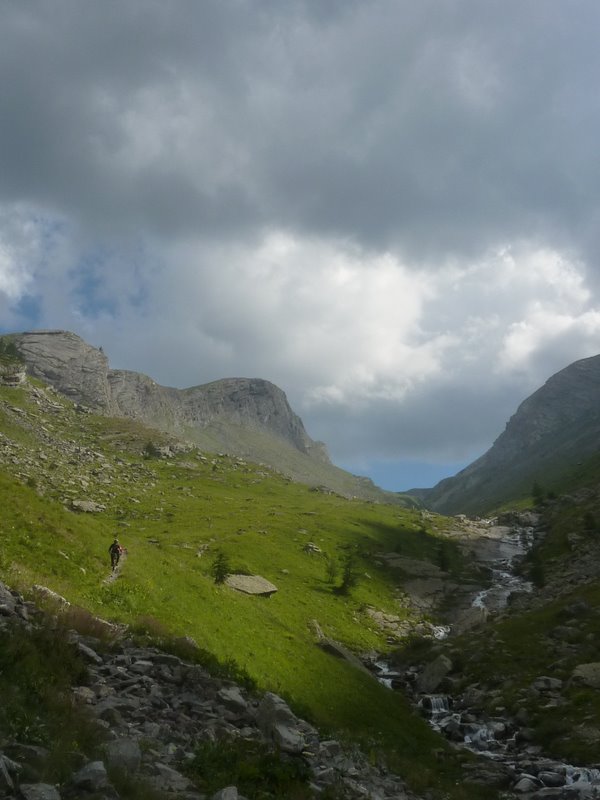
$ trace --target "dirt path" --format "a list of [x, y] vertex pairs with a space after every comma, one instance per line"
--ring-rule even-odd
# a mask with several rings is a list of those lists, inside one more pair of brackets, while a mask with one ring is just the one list
[[122, 553], [119, 561], [115, 569], [111, 571], [107, 577], [103, 580], [103, 584], [110, 584], [116, 580], [119, 576], [124, 562], [127, 556], [126, 552]]

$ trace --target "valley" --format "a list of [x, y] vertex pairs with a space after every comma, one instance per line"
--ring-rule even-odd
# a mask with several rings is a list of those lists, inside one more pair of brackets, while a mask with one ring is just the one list
[[[306, 485], [271, 467], [233, 454], [215, 452], [134, 419], [97, 414], [29, 376], [17, 386], [0, 386], [0, 477], [1, 519], [0, 580], [25, 599], [13, 601], [43, 629], [58, 624], [99, 657], [98, 668], [119, 676], [119, 685], [138, 687], [136, 674], [157, 680], [169, 652], [182, 676], [194, 663], [211, 675], [213, 694], [240, 685], [249, 714], [239, 724], [251, 731], [264, 693], [276, 694], [292, 716], [318, 735], [320, 759], [308, 758], [309, 740], [282, 760], [310, 770], [294, 790], [297, 797], [449, 798], [463, 800], [498, 797], [586, 797], [593, 787], [569, 783], [556, 764], [565, 763], [596, 769], [600, 719], [596, 680], [600, 618], [600, 558], [598, 466], [593, 458], [564, 473], [562, 492], [539, 489], [518, 511], [502, 511], [496, 525], [462, 516], [449, 518], [421, 508], [349, 497], [323, 485]], [[13, 753], [18, 742], [55, 752], [41, 716], [34, 729], [8, 700], [24, 677], [7, 669], [0, 676], [2, 752]], [[207, 720], [197, 718], [177, 747], [167, 752], [167, 740], [147, 746], [161, 757], [141, 758], [152, 784], [157, 762], [181, 773], [199, 754]], [[77, 764], [103, 757], [107, 745], [83, 739], [34, 773], [39, 781], [64, 784], [64, 797]], [[465, 734], [464, 724], [494, 732], [485, 743], [492, 753], [519, 731], [519, 767], [505, 768], [458, 744]], [[405, 682], [424, 681], [435, 663], [447, 665], [426, 694], [454, 699], [448, 716], [433, 729]], [[249, 594], [215, 579], [219, 558], [228, 575], [259, 576], [270, 585], [269, 597]], [[210, 796], [218, 790], [208, 772], [185, 790], [153, 783], [161, 798]], [[520, 575], [507, 591], [508, 571], [497, 562], [516, 552], [508, 534], [519, 525], [526, 553], [516, 565]], [[114, 736], [144, 740], [143, 724], [154, 724], [149, 713], [112, 726]], [[116, 534], [128, 552], [115, 579], [109, 581], [108, 546]], [[372, 666], [383, 659], [402, 679], [394, 692], [376, 680]], [[250, 798], [293, 796], [281, 787], [263, 791], [255, 785]], [[13, 647], [12, 613], [4, 612], [4, 647]], [[324, 743], [334, 739], [347, 755], [333, 757]], [[121, 785], [118, 797], [135, 799], [136, 785]], [[97, 617], [108, 621], [118, 636], [105, 636]], [[101, 709], [102, 695], [95, 689], [86, 702]], [[214, 703], [207, 712], [212, 720], [228, 712]], [[556, 773], [553, 786], [536, 777], [543, 771]], [[76, 686], [95, 687], [99, 678], [88, 678]], [[115, 797], [98, 786], [97, 797]], [[259, 763], [262, 750], [246, 757]], [[439, 638], [448, 625], [452, 635]]]

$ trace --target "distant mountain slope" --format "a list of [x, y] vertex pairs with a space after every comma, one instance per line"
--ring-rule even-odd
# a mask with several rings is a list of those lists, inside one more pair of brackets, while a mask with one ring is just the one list
[[513, 499], [529, 494], [535, 481], [545, 488], [552, 484], [559, 485], [560, 476], [582, 459], [600, 450], [600, 355], [575, 362], [551, 377], [544, 385], [522, 403], [509, 421], [505, 430], [486, 453], [455, 476], [442, 481], [429, 491], [416, 490], [414, 494], [425, 502], [429, 508], [444, 513], [482, 513]]
[[330, 462], [325, 445], [309, 437], [299, 416], [292, 411], [283, 390], [263, 379], [229, 378], [181, 390], [160, 385], [148, 376], [136, 372], [110, 369], [108, 359], [101, 348], [92, 347], [77, 335], [68, 331], [54, 330], [18, 333], [11, 336], [31, 375], [48, 383], [68, 398], [101, 413], [137, 419], [153, 427], [191, 441], [210, 451], [221, 451], [265, 463], [304, 483], [326, 486], [341, 493], [369, 498], [394, 500], [395, 496], [379, 489], [368, 479], [355, 476], [336, 467]]

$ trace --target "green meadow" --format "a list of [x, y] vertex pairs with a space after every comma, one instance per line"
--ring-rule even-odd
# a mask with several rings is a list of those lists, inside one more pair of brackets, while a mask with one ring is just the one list
[[[26, 592], [39, 583], [104, 619], [127, 624], [135, 632], [167, 640], [188, 635], [221, 671], [259, 689], [281, 693], [296, 711], [327, 733], [360, 745], [375, 758], [383, 758], [416, 788], [441, 789], [458, 798], [479, 796], [477, 787], [457, 786], [461, 761], [469, 755], [453, 753], [399, 693], [392, 693], [367, 674], [319, 649], [314, 625], [356, 654], [388, 652], [392, 645], [368, 613], [371, 609], [418, 621], [402, 589], [406, 575], [388, 566], [382, 554], [395, 553], [436, 563], [460, 580], [470, 569], [451, 540], [444, 537], [449, 521], [401, 507], [346, 498], [321, 488], [295, 483], [266, 467], [228, 456], [184, 449], [165, 459], [156, 452], [173, 441], [132, 421], [111, 419], [77, 412], [71, 404], [35, 383], [19, 389], [0, 388], [0, 505], [0, 579]], [[218, 555], [224, 556], [232, 573], [260, 575], [278, 587], [270, 598], [245, 595], [214, 581], [213, 566]], [[117, 580], [107, 581], [110, 570], [108, 548], [115, 533], [127, 550]], [[96, 514], [72, 511], [74, 501], [91, 500], [104, 508]], [[345, 564], [351, 564], [349, 587], [342, 587]], [[319, 552], [307, 552], [306, 543], [317, 546]]]

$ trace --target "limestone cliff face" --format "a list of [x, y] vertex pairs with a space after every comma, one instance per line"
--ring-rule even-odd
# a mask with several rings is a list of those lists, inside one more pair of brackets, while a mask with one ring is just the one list
[[26, 332], [15, 337], [15, 343], [27, 366], [29, 374], [46, 382], [71, 399], [84, 404], [95, 410], [112, 411], [110, 392], [107, 380], [108, 368], [108, 360], [102, 351], [87, 344], [79, 337], [68, 331], [48, 331]]
[[535, 480], [543, 486], [571, 466], [600, 449], [600, 355], [573, 363], [554, 375], [539, 389], [522, 403], [508, 422], [505, 430], [486, 453], [455, 476], [440, 482], [424, 495], [427, 506], [442, 513], [475, 512], [484, 511], [522, 494], [527, 494]]
[[214, 446], [252, 456], [248, 442], [240, 442], [250, 434], [256, 440], [263, 435], [290, 445], [301, 453], [325, 463], [330, 464], [324, 445], [310, 439], [301, 420], [292, 410], [283, 391], [267, 380], [239, 378], [223, 379], [208, 384], [180, 390], [159, 385], [148, 376], [135, 372], [109, 369], [108, 360], [102, 351], [89, 345], [78, 336], [68, 331], [35, 331], [16, 335], [15, 342], [30, 374], [43, 380], [71, 399], [99, 412], [138, 419], [161, 430], [198, 439], [204, 431]]

